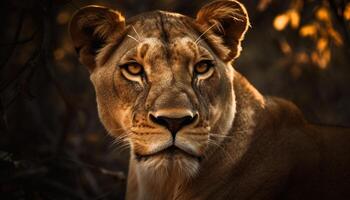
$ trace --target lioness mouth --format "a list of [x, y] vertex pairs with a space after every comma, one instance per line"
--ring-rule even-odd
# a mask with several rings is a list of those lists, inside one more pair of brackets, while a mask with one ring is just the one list
[[203, 159], [199, 156], [196, 156], [189, 153], [179, 148], [174, 145], [171, 146], [167, 148], [152, 154], [145, 155], [137, 154], [136, 152], [135, 156], [136, 160], [140, 161], [149, 159], [149, 158], [160, 155], [164, 155], [168, 157], [166, 158], [173, 158], [175, 155], [179, 155], [180, 154], [190, 158], [195, 159], [198, 161], [200, 161]]

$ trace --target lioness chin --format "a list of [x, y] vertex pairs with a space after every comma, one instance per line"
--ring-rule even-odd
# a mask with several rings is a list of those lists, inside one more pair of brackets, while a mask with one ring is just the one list
[[350, 199], [350, 129], [331, 127], [321, 127], [307, 123], [299, 109], [290, 102], [276, 98], [263, 96], [240, 75], [232, 66], [234, 59], [238, 57], [241, 49], [241, 42], [249, 26], [249, 19], [245, 8], [241, 3], [231, 0], [222, 0], [213, 2], [201, 8], [195, 19], [175, 13], [156, 11], [142, 14], [127, 20], [117, 11], [98, 6], [86, 6], [75, 13], [70, 24], [70, 33], [81, 62], [88, 67], [95, 90], [100, 119], [110, 134], [130, 147], [130, 162], [127, 191], [127, 199], [302, 199]]

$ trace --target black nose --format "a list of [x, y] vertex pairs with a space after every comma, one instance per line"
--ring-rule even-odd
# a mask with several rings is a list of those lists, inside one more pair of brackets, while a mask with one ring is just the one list
[[160, 116], [156, 117], [151, 114], [150, 117], [151, 120], [155, 123], [163, 126], [167, 128], [171, 133], [174, 139], [175, 137], [177, 132], [185, 126], [190, 124], [194, 122], [196, 120], [197, 116], [196, 114], [193, 118], [193, 116], [186, 116], [179, 118], [171, 118], [163, 116]]

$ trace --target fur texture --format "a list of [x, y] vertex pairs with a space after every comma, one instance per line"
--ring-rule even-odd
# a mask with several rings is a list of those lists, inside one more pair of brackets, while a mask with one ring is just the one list
[[[77, 12], [73, 18], [70, 29], [74, 45], [78, 50], [81, 62], [89, 67], [92, 82], [95, 88], [100, 119], [107, 130], [120, 144], [130, 148], [130, 161], [127, 191], [127, 199], [181, 199], [269, 199], [350, 199], [350, 189], [350, 130], [333, 127], [322, 127], [309, 124], [295, 105], [283, 99], [262, 96], [246, 79], [233, 69], [231, 62], [239, 55], [241, 42], [249, 25], [249, 20], [246, 10], [242, 4], [236, 1], [219, 0], [205, 6], [198, 12], [196, 20], [176, 13], [157, 11], [142, 14], [125, 21], [119, 13], [103, 7], [88, 7]], [[169, 125], [168, 119], [181, 121], [181, 127], [175, 131]], [[139, 69], [141, 73], [133, 74], [127, 68]], [[198, 66], [207, 69], [200, 73], [196, 70]]]

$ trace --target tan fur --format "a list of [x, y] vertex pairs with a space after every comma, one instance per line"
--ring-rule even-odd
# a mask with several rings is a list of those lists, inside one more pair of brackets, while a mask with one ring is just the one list
[[[177, 199], [181, 200], [206, 199], [349, 199], [350, 175], [350, 130], [341, 128], [323, 127], [309, 124], [295, 105], [283, 99], [262, 96], [245, 78], [233, 69], [231, 62], [239, 55], [241, 42], [249, 25], [249, 19], [243, 5], [237, 1], [221, 0], [210, 3], [202, 8], [195, 19], [178, 14], [161, 11], [145, 13], [125, 21], [120, 13], [103, 7], [88, 7], [77, 12], [73, 18], [70, 29], [74, 44], [78, 50], [81, 62], [89, 67], [91, 80], [95, 88], [100, 119], [108, 132], [124, 145], [130, 147], [130, 159], [127, 192], [126, 198], [132, 200], [153, 199]], [[192, 121], [181, 128], [175, 134], [163, 124], [154, 120], [164, 116], [170, 118], [190, 117]], [[214, 66], [205, 75], [195, 74], [194, 67], [203, 60], [212, 62]], [[144, 74], [132, 76], [125, 68], [129, 62], [142, 64]], [[86, 32], [87, 26], [93, 33]]]

